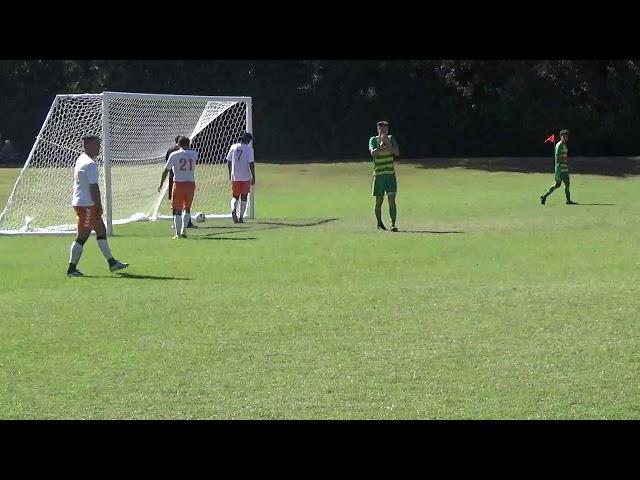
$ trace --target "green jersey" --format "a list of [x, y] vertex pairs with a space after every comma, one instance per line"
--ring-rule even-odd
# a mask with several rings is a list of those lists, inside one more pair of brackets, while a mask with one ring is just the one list
[[[384, 175], [395, 175], [394, 164], [394, 155], [390, 152], [385, 152], [380, 155], [373, 156], [374, 168], [373, 176]], [[378, 136], [372, 136], [369, 141], [369, 148], [371, 151], [379, 147], [380, 141]], [[390, 144], [397, 148], [397, 143], [391, 134], [388, 136]]]
[[563, 142], [558, 142], [555, 147], [555, 166], [556, 172], [563, 173], [568, 173], [568, 166], [567, 162], [568, 154], [568, 149], [567, 145], [562, 143]]

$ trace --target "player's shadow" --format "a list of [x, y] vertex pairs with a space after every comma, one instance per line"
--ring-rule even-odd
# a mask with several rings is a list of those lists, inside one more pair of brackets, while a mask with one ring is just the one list
[[[461, 168], [494, 172], [541, 173], [550, 174], [553, 178], [553, 167], [554, 163], [552, 150], [548, 150], [549, 154], [545, 156], [531, 157], [471, 157], [410, 159], [406, 160], [406, 164], [416, 164], [419, 168], [434, 169]], [[640, 175], [640, 157], [623, 156], [619, 157], [593, 157], [569, 156], [569, 163], [572, 175], [595, 175], [624, 177]]]
[[[220, 235], [226, 235], [236, 233], [243, 233], [257, 231], [262, 231], [290, 227], [310, 227], [328, 223], [333, 221], [340, 220], [337, 218], [331, 218], [302, 223], [287, 222], [281, 221], [254, 221], [242, 224], [242, 228], [236, 224], [235, 226], [228, 226], [228, 225], [200, 227], [198, 228], [217, 229], [223, 229], [223, 231], [213, 232], [200, 236], [193, 236], [189, 238], [206, 239], [213, 239], [212, 237]], [[233, 240], [237, 238], [222, 237], [221, 239], [226, 239]], [[258, 239], [253, 237], [249, 237], [245, 239]], [[246, 238], [238, 238], [236, 239], [240, 240]], [[234, 230], [226, 230], [228, 229], [236, 229]]]
[[[190, 239], [199, 240], [226, 240], [237, 241], [254, 240], [258, 240], [258, 238], [256, 237], [222, 237], [210, 236], [206, 235], [208, 236], [190, 237]], [[220, 232], [223, 233], [235, 233], [233, 232]], [[215, 235], [215, 233], [213, 234], [208, 234], [211, 235]]]
[[454, 230], [444, 230], [440, 231], [436, 230], [401, 230], [399, 229], [397, 233], [407, 233], [430, 234], [458, 234], [465, 233], [464, 231]]
[[120, 278], [133, 279], [158, 280], [192, 280], [192, 278], [176, 277], [155, 276], [151, 275], [143, 275], [121, 272], [123, 273], [116, 273], [115, 275], [107, 276], [108, 275], [102, 276], [85, 275], [86, 278], [105, 278], [116, 279]]
[[334, 221], [339, 220], [339, 218], [330, 218], [328, 219], [324, 219], [312, 222], [304, 223], [277, 222], [264, 221], [260, 221], [252, 222], [253, 224], [275, 226], [279, 228], [284, 227], [306, 227], [315, 226], [327, 223]]
[[208, 226], [200, 226], [195, 230], [197, 231], [209, 229], [234, 229], [241, 228], [235, 225], [219, 225], [221, 226], [211, 225], [212, 226], [206, 225]]
[[579, 202], [574, 205], [576, 205], [581, 206], [579, 205], [588, 206], [615, 206], [615, 204], [609, 203], [583, 203]]

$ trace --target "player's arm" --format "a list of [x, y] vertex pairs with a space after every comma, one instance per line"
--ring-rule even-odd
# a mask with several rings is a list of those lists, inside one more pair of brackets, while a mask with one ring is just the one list
[[230, 149], [228, 153], [226, 158], [227, 162], [229, 176], [229, 180], [231, 181], [232, 163], [233, 153], [233, 149]]
[[164, 182], [167, 176], [170, 172], [170, 170], [164, 169], [162, 173], [161, 178], [160, 184], [157, 190], [159, 192], [161, 192]]
[[101, 216], [103, 212], [103, 209], [101, 201], [101, 194], [98, 183], [93, 183], [95, 184], [90, 184], [90, 192], [96, 208], [97, 208], [98, 216]]
[[162, 189], [165, 180], [167, 176], [170, 172], [173, 165], [174, 152], [170, 155], [168, 160], [162, 173], [161, 178], [160, 184], [157, 191], [160, 192]]
[[394, 156], [399, 156], [399, 149], [394, 137], [390, 136], [389, 138], [389, 142], [388, 149]]
[[377, 137], [371, 137], [369, 144], [369, 149], [372, 156], [375, 156], [379, 154], [383, 149], [382, 145], [375, 146], [376, 143], [375, 138]]
[[248, 161], [249, 161], [249, 167], [252, 175], [251, 184], [252, 185], [254, 185], [256, 180], [254, 162], [254, 152], [253, 148], [250, 148], [249, 151], [250, 153]]
[[85, 172], [90, 188], [90, 192], [95, 206], [98, 212], [98, 216], [102, 216], [103, 210], [101, 199], [101, 194], [98, 182], [98, 177], [97, 166], [94, 164], [87, 166]]

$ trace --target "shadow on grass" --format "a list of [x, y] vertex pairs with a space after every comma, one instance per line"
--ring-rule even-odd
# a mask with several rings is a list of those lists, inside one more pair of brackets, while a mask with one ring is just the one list
[[586, 206], [615, 206], [615, 204], [609, 203], [587, 203], [577, 202], [575, 205], [581, 206], [579, 205]]
[[[234, 229], [241, 228], [235, 225], [222, 225], [218, 226], [214, 225], [199, 225], [195, 231], [211, 229]], [[192, 232], [195, 230], [191, 230]]]
[[[340, 219], [336, 218], [331, 218], [302, 223], [279, 221], [253, 221], [233, 226], [214, 226], [200, 227], [198, 228], [217, 229], [224, 229], [221, 231], [208, 233], [204, 235], [188, 237], [195, 239], [213, 239], [211, 237], [236, 233], [242, 233], [258, 231], [263, 231], [288, 227], [311, 227], [331, 222]], [[219, 239], [233, 240], [258, 239], [253, 237], [243, 238], [235, 238], [223, 237]], [[236, 229], [234, 230], [226, 230], [228, 229]]]
[[84, 275], [83, 279], [84, 278], [107, 278], [116, 279], [120, 278], [133, 279], [160, 280], [192, 280], [192, 278], [174, 277], [157, 276], [149, 275], [141, 275], [129, 273], [116, 273], [113, 275], [107, 275], [101, 276], [97, 275]]
[[302, 223], [280, 222], [261, 221], [251, 222], [254, 224], [264, 225], [277, 226], [278, 228], [283, 227], [306, 227], [315, 226], [327, 223], [334, 221], [339, 220], [339, 218], [328, 218], [330, 219], [325, 219], [307, 223]]
[[[459, 167], [493, 172], [545, 173], [553, 177], [554, 167], [553, 154], [548, 157], [505, 157], [483, 158], [433, 158], [400, 160], [398, 164], [413, 164], [426, 169], [439, 169]], [[640, 175], [640, 157], [622, 156], [618, 157], [569, 157], [570, 174], [587, 175], [596, 175], [622, 177]]]
[[[261, 221], [246, 221], [246, 223], [231, 225], [218, 225], [212, 224], [199, 226], [195, 229], [189, 229], [188, 238], [193, 239], [204, 239], [212, 236], [268, 230], [289, 227], [310, 227], [320, 225], [339, 220], [339, 218], [330, 218], [311, 221], [307, 221], [301, 220], [300, 223], [293, 221], [271, 221], [267, 220]], [[148, 234], [134, 233], [131, 234], [118, 235], [123, 237], [148, 237]], [[204, 233], [205, 230], [221, 230], [208, 233]], [[203, 236], [195, 233], [199, 231], [204, 232]], [[225, 238], [230, 240], [233, 238]]]
[[[190, 239], [197, 240], [226, 240], [237, 241], [254, 240], [258, 240], [258, 238], [254, 237], [225, 237], [205, 236], [201, 236], [197, 237], [190, 237]], [[223, 232], [226, 233], [230, 233], [228, 232]], [[210, 235], [214, 235], [216, 234], [212, 234]]]
[[455, 230], [447, 231], [423, 230], [398, 230], [397, 234], [398, 233], [409, 233], [430, 234], [455, 234], [466, 233], [463, 231], [453, 231]]

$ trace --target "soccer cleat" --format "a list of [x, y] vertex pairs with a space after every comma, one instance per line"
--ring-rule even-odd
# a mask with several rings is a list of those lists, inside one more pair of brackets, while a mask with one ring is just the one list
[[113, 272], [127, 268], [130, 265], [128, 264], [123, 262], [117, 261], [114, 264], [109, 266], [110, 271]]
[[181, 237], [177, 235], [176, 235], [171, 238], [174, 240], [178, 239]]
[[68, 271], [67, 274], [68, 277], [82, 277], [84, 276], [81, 272], [77, 270], [72, 270], [74, 271]]
[[244, 223], [243, 217], [239, 217], [238, 219], [238, 223]]
[[390, 229], [391, 232], [398, 232], [398, 229], [394, 224]]
[[193, 224], [192, 221], [189, 221], [189, 225], [188, 223], [187, 228], [198, 228], [198, 226]]
[[544, 195], [540, 195], [540, 200], [542, 205], [545, 205], [546, 199], [546, 197]]
[[385, 224], [379, 223], [377, 226], [378, 231], [385, 231], [387, 230], [385, 226], [383, 225]]
[[180, 236], [180, 238], [187, 238], [187, 234], [186, 233], [182, 233], [178, 236]]
[[577, 202], [574, 202], [570, 200], [565, 202], [567, 203], [565, 204], [570, 205], [577, 205]]
[[238, 223], [238, 218], [235, 209], [231, 211], [232, 218], [234, 223]]

